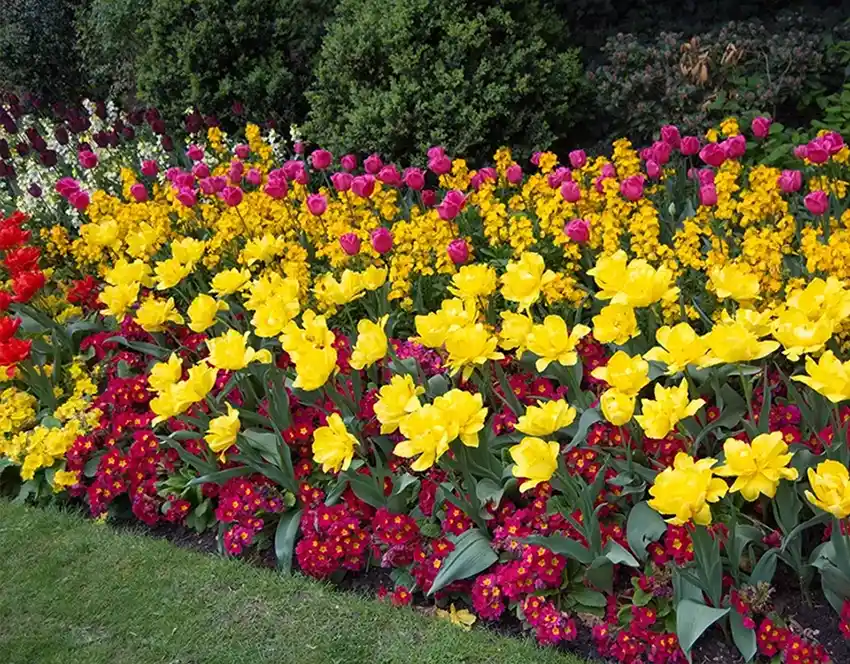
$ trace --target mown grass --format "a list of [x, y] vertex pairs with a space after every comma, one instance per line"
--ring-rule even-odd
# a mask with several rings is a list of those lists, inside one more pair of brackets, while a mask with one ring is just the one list
[[301, 576], [287, 577], [242, 563], [178, 548], [166, 542], [130, 532], [119, 532], [71, 513], [13, 506], [0, 500], [0, 663], [7, 664], [217, 664], [221, 663], [330, 664], [374, 663], [387, 664], [581, 664], [579, 658], [536, 646], [532, 641], [500, 636], [478, 627], [469, 633], [413, 609], [397, 609], [373, 599], [339, 591]]

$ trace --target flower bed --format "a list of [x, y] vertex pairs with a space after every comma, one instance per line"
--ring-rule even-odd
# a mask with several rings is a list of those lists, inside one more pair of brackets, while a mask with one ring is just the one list
[[288, 159], [281, 138], [249, 124], [239, 142], [215, 128], [193, 134], [184, 153], [154, 140], [158, 117], [153, 112], [106, 125], [98, 114], [54, 129], [10, 114], [0, 119], [19, 145], [4, 158], [8, 206], [23, 209], [0, 224], [0, 243], [9, 280], [1, 294], [0, 361], [8, 375], [0, 406], [3, 485], [36, 502], [60, 493], [84, 501], [95, 516], [130, 514], [150, 525], [167, 521], [213, 532], [226, 555], [271, 548], [281, 569], [334, 580], [378, 566], [390, 572], [394, 604], [430, 597], [460, 626], [514, 615], [544, 644], [563, 644], [589, 632], [600, 655], [621, 662], [683, 662], [701, 634], [726, 635], [746, 660], [828, 662], [828, 652], [772, 605], [774, 575], [792, 579], [801, 594], [820, 584], [844, 631], [850, 618], [850, 559], [844, 527], [850, 510], [847, 437], [850, 366], [844, 363], [850, 313], [847, 184], [849, 150], [837, 134], [825, 133], [797, 149], [798, 171], [745, 163], [747, 142], [765, 138], [770, 122], [757, 117], [748, 139], [732, 119], [702, 139], [665, 126], [658, 141], [642, 151], [618, 140], [611, 158], [538, 153], [526, 169], [501, 149], [493, 166], [475, 170], [437, 147], [429, 151], [427, 169], [399, 169], [373, 154], [362, 161], [297, 144]]

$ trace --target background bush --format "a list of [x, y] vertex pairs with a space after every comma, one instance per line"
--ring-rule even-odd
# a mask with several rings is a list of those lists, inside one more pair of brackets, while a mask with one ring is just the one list
[[308, 94], [311, 111], [305, 133], [313, 140], [336, 151], [376, 150], [399, 159], [421, 158], [429, 145], [442, 144], [452, 153], [489, 158], [497, 145], [508, 144], [523, 152], [548, 146], [575, 122], [583, 71], [576, 51], [565, 47], [568, 42], [567, 26], [537, 1], [505, 0], [497, 3], [468, 0], [341, 0], [336, 21], [330, 27], [315, 69], [316, 82]]
[[30, 93], [45, 101], [66, 101], [78, 99], [85, 88], [80, 74], [75, 49], [74, 13], [78, 3], [71, 0], [4, 0], [0, 8], [0, 90], [22, 95]]
[[226, 115], [234, 102], [240, 102], [255, 117], [264, 118], [275, 117], [294, 121], [304, 116], [306, 107], [303, 93], [309, 81], [313, 56], [320, 47], [325, 19], [333, 13], [332, 0], [151, 0], [148, 17], [140, 32], [145, 46], [137, 64], [137, 84], [140, 98], [158, 107], [166, 116], [179, 118], [187, 107], [196, 106], [206, 114]]

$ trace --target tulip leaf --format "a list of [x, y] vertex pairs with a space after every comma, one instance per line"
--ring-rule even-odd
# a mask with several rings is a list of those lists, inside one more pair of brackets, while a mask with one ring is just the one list
[[242, 467], [232, 468], [200, 476], [192, 479], [186, 486], [189, 487], [209, 483], [222, 484], [230, 479], [251, 473], [252, 469], [243, 465]]
[[632, 553], [615, 540], [611, 539], [605, 546], [604, 551], [604, 555], [612, 564], [623, 564], [632, 567], [640, 567], [639, 563]]
[[658, 540], [666, 532], [667, 526], [662, 517], [644, 501], [634, 506], [630, 511], [627, 522], [626, 533], [629, 546], [639, 559], [645, 560], [648, 554], [648, 548], [649, 544]]
[[751, 662], [757, 653], [757, 643], [755, 630], [744, 625], [743, 616], [735, 610], [729, 612], [732, 637], [736, 646], [746, 662]]
[[567, 445], [567, 450], [572, 449], [583, 443], [591, 426], [596, 423], [602, 421], [603, 418], [598, 409], [594, 408], [589, 408], [584, 411], [579, 418], [578, 427], [572, 441]]
[[583, 588], [569, 593], [568, 598], [586, 607], [602, 608], [606, 607], [607, 603], [605, 595], [597, 591], [586, 588]]
[[771, 582], [775, 573], [777, 564], [777, 555], [780, 550], [775, 548], [767, 551], [761, 556], [750, 575], [749, 584], [754, 585], [762, 582], [767, 583]]
[[676, 607], [676, 633], [682, 650], [688, 655], [693, 646], [706, 630], [729, 613], [729, 608], [720, 609], [711, 607], [691, 599], [683, 599]]
[[589, 564], [593, 561], [593, 557], [589, 549], [576, 540], [560, 535], [545, 536], [535, 535], [528, 537], [524, 540], [527, 544], [541, 546], [555, 553], [566, 556], [579, 562], [585, 565]]
[[443, 561], [442, 565], [428, 593], [431, 595], [457, 580], [469, 578], [482, 572], [498, 561], [498, 556], [492, 548], [488, 537], [480, 530], [476, 528], [471, 528], [460, 535], [454, 542], [455, 548]]
[[299, 527], [303, 510], [301, 508], [284, 513], [281, 517], [275, 532], [274, 545], [275, 555], [279, 569], [285, 574], [291, 573], [294, 544]]

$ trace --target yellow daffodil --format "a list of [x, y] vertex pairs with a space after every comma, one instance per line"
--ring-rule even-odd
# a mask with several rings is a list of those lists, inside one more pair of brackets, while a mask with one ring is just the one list
[[272, 359], [271, 353], [266, 349], [257, 351], [248, 345], [249, 332], [241, 334], [235, 330], [229, 329], [224, 335], [206, 340], [206, 344], [209, 349], [209, 363], [216, 368], [234, 371], [245, 368], [250, 362], [270, 363]]
[[703, 338], [698, 335], [689, 324], [684, 322], [672, 327], [664, 326], [658, 329], [656, 333], [656, 340], [659, 345], [651, 349], [643, 355], [646, 360], [662, 362], [667, 365], [667, 374], [671, 375], [685, 370], [688, 364], [699, 364], [706, 354], [707, 350], [707, 345]]
[[539, 299], [542, 289], [556, 278], [555, 272], [546, 269], [543, 257], [536, 253], [530, 252], [524, 252], [517, 261], [512, 261], [507, 264], [505, 273], [502, 277], [502, 287], [501, 292], [505, 300], [518, 303], [520, 311], [526, 310]]
[[182, 363], [179, 356], [175, 353], [172, 353], [167, 361], [156, 363], [151, 369], [148, 379], [148, 383], [151, 389], [158, 393], [163, 393], [180, 380], [182, 376]]
[[534, 325], [527, 338], [527, 345], [529, 350], [537, 355], [536, 368], [542, 373], [551, 362], [557, 362], [565, 366], [574, 366], [578, 360], [578, 356], [575, 349], [579, 341], [590, 332], [590, 328], [584, 325], [576, 325], [570, 332], [565, 322], [560, 316], [550, 315], [545, 318], [543, 323]]
[[841, 362], [831, 350], [826, 350], [816, 363], [811, 357], [806, 357], [806, 370], [808, 375], [802, 375], [792, 376], [793, 380], [806, 384], [811, 388], [834, 403], [838, 403], [850, 399], [850, 362]]
[[220, 300], [218, 301], [206, 294], [198, 294], [191, 303], [187, 311], [189, 318], [189, 325], [190, 329], [197, 333], [203, 332], [215, 324], [217, 313], [229, 310], [229, 305], [225, 302]]
[[431, 468], [448, 449], [452, 438], [448, 427], [449, 423], [446, 419], [442, 410], [431, 404], [427, 404], [402, 418], [399, 428], [401, 433], [406, 439], [395, 446], [394, 454], [403, 458], [419, 457], [411, 464], [411, 469], [418, 472]]
[[139, 282], [130, 282], [130, 283], [115, 285], [106, 285], [99, 296], [99, 301], [105, 305], [103, 313], [120, 319], [136, 301], [138, 297], [140, 286]]
[[519, 417], [514, 429], [531, 436], [548, 436], [559, 430], [569, 426], [574, 420], [576, 416], [575, 410], [564, 399], [547, 401], [538, 406], [529, 406], [523, 415]]
[[160, 332], [164, 330], [167, 323], [171, 322], [181, 325], [184, 321], [182, 315], [177, 311], [173, 297], [166, 300], [154, 298], [148, 298], [138, 307], [135, 317], [136, 322], [147, 332]]
[[494, 268], [486, 264], [463, 265], [453, 277], [448, 289], [456, 297], [463, 299], [473, 299], [489, 297], [497, 288], [497, 276]]
[[624, 394], [615, 389], [608, 389], [602, 395], [600, 399], [600, 404], [603, 416], [607, 421], [615, 426], [623, 426], [632, 419], [634, 413], [636, 398], [634, 395]]
[[454, 625], [466, 631], [470, 631], [473, 625], [476, 621], [476, 616], [465, 609], [456, 610], [454, 603], [451, 603], [449, 612], [440, 608], [436, 609], [436, 615], [441, 618], [449, 620]]
[[524, 480], [519, 487], [520, 492], [524, 492], [543, 482], [549, 481], [557, 468], [560, 446], [558, 442], [548, 442], [536, 437], [524, 437], [519, 444], [512, 446], [509, 451], [514, 463], [512, 470], [513, 476]]
[[593, 317], [593, 335], [596, 340], [602, 343], [611, 343], [619, 345], [623, 345], [633, 338], [640, 336], [640, 332], [633, 307], [622, 304], [609, 304], [602, 309], [599, 314]]
[[663, 438], [676, 427], [677, 423], [686, 418], [694, 415], [706, 402], [702, 399], [689, 400], [687, 379], [682, 379], [681, 383], [677, 386], [666, 388], [656, 383], [654, 389], [655, 400], [641, 399], [642, 414], [634, 417], [649, 438], [659, 439]]
[[807, 490], [805, 494], [808, 501], [813, 505], [839, 519], [847, 518], [850, 514], [850, 474], [843, 464], [834, 460], [827, 460], [818, 464], [817, 469], [809, 468], [808, 475], [811, 491]]
[[211, 451], [218, 454], [221, 461], [224, 461], [226, 452], [236, 441], [241, 425], [238, 412], [229, 402], [227, 405], [228, 414], [211, 419], [205, 437], [204, 437]]
[[333, 412], [327, 419], [326, 425], [318, 428], [314, 431], [312, 449], [314, 462], [322, 465], [323, 472], [338, 472], [347, 470], [353, 458], [355, 449], [359, 444], [356, 438], [347, 429], [340, 415]]
[[774, 499], [780, 479], [797, 480], [799, 471], [788, 466], [793, 456], [783, 438], [781, 431], [756, 436], [750, 444], [734, 438], [727, 439], [724, 444], [725, 464], [713, 470], [718, 475], [724, 477], [736, 477], [735, 481], [729, 491], [740, 492], [744, 499], [750, 502], [755, 501], [760, 494]]
[[784, 349], [783, 354], [790, 360], [796, 362], [802, 354], [818, 353], [832, 336], [834, 331], [834, 323], [832, 319], [826, 316], [813, 320], [809, 319], [805, 312], [799, 309], [782, 308], [778, 313], [774, 322], [773, 337], [782, 344]]
[[217, 273], [213, 278], [211, 284], [211, 291], [221, 297], [233, 294], [243, 289], [251, 281], [251, 273], [246, 269], [240, 270], [236, 268], [232, 268]]
[[744, 303], [757, 299], [759, 295], [759, 278], [744, 266], [730, 263], [722, 267], [717, 267], [710, 271], [709, 276], [710, 283], [713, 288], [718, 299], [725, 299], [730, 298], [740, 303]]
[[[465, 446], [477, 448], [479, 444], [479, 432], [484, 428], [488, 410], [483, 404], [483, 399], [480, 393], [473, 394], [463, 390], [453, 389], [435, 398], [433, 403], [434, 407], [442, 412], [451, 436], [450, 441], [458, 437]], [[456, 430], [457, 434], [451, 435]]]
[[418, 397], [425, 392], [424, 388], [416, 385], [409, 374], [400, 375], [396, 374], [392, 376], [389, 384], [381, 387], [379, 391], [379, 397], [374, 406], [374, 412], [381, 425], [381, 434], [391, 433], [397, 430], [402, 419], [411, 413], [419, 409], [421, 405]]
[[488, 361], [501, 359], [505, 356], [496, 350], [497, 346], [497, 338], [489, 333], [483, 324], [478, 324], [461, 328], [449, 334], [445, 343], [448, 354], [447, 364], [452, 376], [461, 371], [464, 379], [468, 379], [476, 366], [482, 365]]
[[641, 389], [649, 383], [649, 378], [648, 374], [649, 366], [647, 362], [639, 356], [631, 357], [623, 351], [617, 351], [609, 360], [605, 366], [594, 369], [592, 373], [593, 377], [604, 381], [612, 388], [625, 395], [636, 396]]
[[384, 329], [389, 317], [385, 315], [375, 322], [363, 318], [357, 325], [358, 334], [356, 342], [350, 358], [350, 366], [357, 370], [361, 370], [374, 364], [386, 356], [388, 348], [388, 340]]
[[664, 515], [672, 515], [666, 522], [676, 525], [684, 525], [692, 521], [694, 524], [706, 526], [711, 523], [712, 517], [709, 503], [715, 503], [727, 494], [728, 486], [724, 481], [713, 476], [712, 468], [717, 460], [710, 458], [695, 460], [683, 452], [679, 452], [675, 458], [673, 467], [668, 467], [659, 474], [649, 492], [652, 498], [648, 503], [651, 508]]
[[517, 358], [521, 357], [526, 347], [527, 338], [533, 327], [533, 320], [529, 316], [508, 311], [503, 311], [500, 315], [502, 319], [502, 326], [499, 332], [499, 343], [500, 347], [507, 350], [516, 349]]

